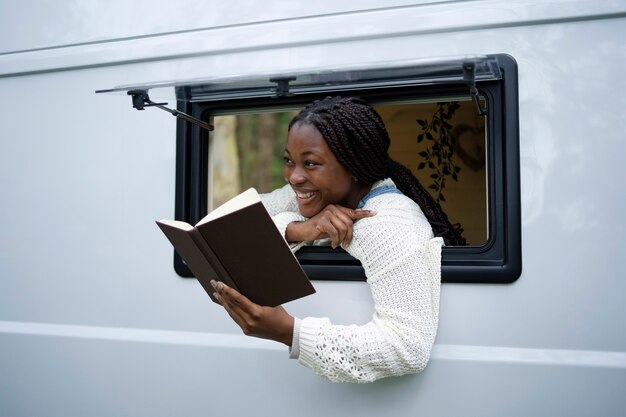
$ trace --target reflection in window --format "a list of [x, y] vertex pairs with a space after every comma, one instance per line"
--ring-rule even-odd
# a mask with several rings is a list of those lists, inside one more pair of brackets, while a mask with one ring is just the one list
[[[468, 245], [479, 246], [487, 242], [487, 175], [485, 165], [486, 134], [484, 117], [476, 115], [474, 103], [468, 98], [456, 98], [452, 102], [411, 102], [381, 104], [374, 106], [383, 118], [391, 138], [390, 156], [412, 170], [422, 183], [441, 204], [452, 223], [460, 223]], [[215, 128], [210, 137], [209, 154], [209, 211], [249, 187], [254, 187], [260, 192], [267, 192], [284, 185], [282, 157], [289, 121], [298, 112], [294, 111], [266, 112], [214, 116], [213, 121]], [[442, 136], [447, 147], [440, 146]]]

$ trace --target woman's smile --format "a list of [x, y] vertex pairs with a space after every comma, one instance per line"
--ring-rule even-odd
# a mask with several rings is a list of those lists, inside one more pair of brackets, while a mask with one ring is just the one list
[[298, 199], [301, 200], [306, 201], [312, 199], [316, 194], [316, 192], [300, 192], [296, 190], [294, 190], [296, 194]]

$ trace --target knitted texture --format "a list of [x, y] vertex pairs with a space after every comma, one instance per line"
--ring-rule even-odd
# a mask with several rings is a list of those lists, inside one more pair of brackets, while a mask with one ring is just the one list
[[[345, 250], [362, 262], [374, 302], [374, 313], [371, 321], [361, 326], [333, 325], [328, 318], [317, 318], [309, 317], [302, 320], [299, 337], [300, 349], [299, 362], [310, 368], [320, 376], [336, 382], [369, 382], [385, 377], [420, 372], [427, 364], [437, 331], [440, 289], [442, 238], [434, 238], [431, 227], [417, 204], [402, 194], [383, 194], [367, 201], [363, 209], [378, 211], [375, 216], [357, 221], [354, 225], [352, 242]], [[293, 192], [287, 187], [277, 191], [270, 199], [272, 207], [289, 207], [295, 203]], [[373, 185], [377, 187], [394, 184], [390, 179]], [[283, 198], [292, 201], [279, 201]]]
[[262, 202], [266, 209], [272, 217], [273, 221], [283, 237], [285, 237], [286, 229], [291, 222], [298, 221], [304, 221], [307, 219], [299, 213], [294, 193], [290, 186], [287, 185], [270, 193], [260, 195]]

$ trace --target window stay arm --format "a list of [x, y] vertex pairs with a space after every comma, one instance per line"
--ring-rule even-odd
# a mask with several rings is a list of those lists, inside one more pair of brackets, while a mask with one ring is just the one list
[[193, 117], [183, 112], [165, 107], [166, 103], [156, 103], [151, 101], [146, 90], [130, 90], [126, 93], [132, 97], [133, 108], [139, 110], [143, 110], [147, 107], [156, 107], [168, 112], [176, 117], [194, 124], [209, 131], [214, 129], [213, 125], [210, 124]]
[[479, 115], [487, 115], [487, 107], [482, 107], [480, 100], [480, 96], [478, 90], [476, 86], [475, 73], [476, 68], [474, 62], [463, 62], [464, 81], [469, 86], [469, 92], [472, 97], [476, 107]]

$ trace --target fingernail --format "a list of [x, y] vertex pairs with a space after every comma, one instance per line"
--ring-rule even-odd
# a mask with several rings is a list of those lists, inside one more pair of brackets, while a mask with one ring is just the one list
[[217, 284], [215, 280], [211, 280], [210, 283], [214, 289], [217, 289]]

